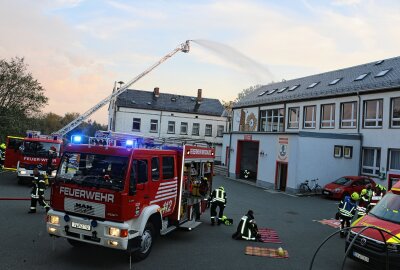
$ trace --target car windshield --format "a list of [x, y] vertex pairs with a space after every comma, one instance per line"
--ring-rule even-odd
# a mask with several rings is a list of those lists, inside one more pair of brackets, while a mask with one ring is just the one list
[[25, 156], [46, 157], [49, 155], [49, 150], [55, 148], [55, 149], [57, 153], [57, 156], [60, 151], [60, 144], [58, 143], [45, 142], [35, 141], [24, 141], [20, 148], [20, 149]]
[[343, 177], [340, 178], [333, 182], [334, 183], [340, 185], [349, 185], [351, 181], [350, 179]]
[[400, 196], [392, 193], [387, 193], [380, 201], [370, 212], [373, 215], [384, 220], [386, 220], [392, 222], [399, 223], [400, 225]]
[[91, 186], [115, 190], [122, 190], [124, 186], [124, 178], [128, 164], [128, 157], [122, 157], [101, 155], [86, 153], [73, 153], [67, 152], [63, 155], [58, 173], [58, 179], [84, 186]]

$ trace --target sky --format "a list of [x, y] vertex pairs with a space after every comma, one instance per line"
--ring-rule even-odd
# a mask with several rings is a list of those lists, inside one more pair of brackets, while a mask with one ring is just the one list
[[[15, 56], [24, 57], [29, 70], [45, 89], [49, 102], [43, 111], [63, 115], [67, 112], [83, 113], [111, 94], [115, 81], [128, 82], [187, 40], [192, 40], [189, 54], [179, 52], [134, 84], [129, 88], [152, 91], [157, 86], [161, 92], [192, 96], [197, 96], [197, 89], [202, 89], [203, 97], [227, 101], [234, 100], [242, 90], [255, 85], [297, 78], [388, 58], [400, 56], [400, 36], [398, 28], [400, 24], [400, 1], [394, 0], [244, 0], [146, 0], [103, 0], [0, 0], [0, 57], [8, 60]], [[101, 123], [107, 123], [107, 105], [90, 118]]]

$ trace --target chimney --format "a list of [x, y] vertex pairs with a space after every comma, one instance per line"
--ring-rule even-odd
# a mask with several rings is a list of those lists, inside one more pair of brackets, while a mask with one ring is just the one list
[[198, 89], [197, 98], [197, 103], [201, 103], [202, 99], [202, 89]]
[[158, 98], [160, 94], [159, 91], [159, 87], [155, 87], [154, 90], [153, 95], [154, 93], [154, 97]]

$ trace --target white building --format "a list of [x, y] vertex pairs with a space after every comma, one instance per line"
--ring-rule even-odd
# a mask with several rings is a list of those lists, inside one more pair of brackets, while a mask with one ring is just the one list
[[236, 104], [233, 109], [233, 132], [224, 135], [222, 162], [227, 164], [230, 177], [243, 178], [243, 170], [249, 170], [251, 179], [261, 186], [270, 187], [290, 192], [295, 191], [303, 181], [318, 178], [319, 184], [323, 185], [345, 175], [370, 175], [379, 183], [390, 187], [400, 176], [400, 57], [380, 61], [268, 85], [261, 87]]
[[222, 116], [224, 108], [219, 100], [215, 99], [203, 98], [201, 89], [198, 89], [197, 97], [184, 96], [164, 93], [160, 93], [159, 88], [154, 88], [154, 92], [139, 90], [127, 90], [110, 103], [109, 110], [109, 130], [118, 132], [129, 133], [141, 136], [159, 138], [181, 138], [195, 142], [205, 142], [211, 144], [215, 149], [215, 154], [216, 160], [220, 160], [221, 154], [223, 134], [227, 123], [227, 118]]

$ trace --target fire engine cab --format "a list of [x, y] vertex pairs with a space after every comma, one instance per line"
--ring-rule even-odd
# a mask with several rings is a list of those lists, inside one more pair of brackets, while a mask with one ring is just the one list
[[52, 236], [66, 238], [71, 245], [93, 244], [128, 251], [137, 261], [146, 258], [150, 252], [155, 238], [159, 234], [163, 235], [178, 228], [192, 229], [199, 225], [199, 217], [205, 210], [212, 185], [214, 149], [202, 146], [181, 143], [172, 145], [165, 142], [158, 142], [153, 139], [123, 135], [109, 132], [106, 136], [97, 136], [89, 139], [87, 144], [73, 143], [82, 141], [81, 136], [73, 136], [69, 145], [65, 148], [57, 174], [51, 190], [51, 209], [47, 216], [47, 231]]
[[353, 222], [352, 226], [373, 226], [382, 230], [380, 231], [372, 228], [368, 228], [361, 232], [362, 228], [352, 228], [346, 241], [346, 251], [350, 244], [359, 232], [361, 233], [356, 239], [349, 253], [350, 257], [358, 261], [362, 262], [375, 269], [400, 269], [400, 182], [397, 182], [388, 193], [385, 194], [378, 204], [374, 206], [372, 210], [366, 215]]
[[7, 145], [5, 157], [5, 168], [9, 170], [16, 170], [18, 178], [18, 183], [21, 184], [32, 177], [33, 170], [36, 166], [41, 174], [48, 174], [48, 178], [54, 178], [56, 174], [56, 170], [60, 161], [60, 153], [62, 152], [63, 142], [59, 136], [47, 135], [43, 135], [38, 131], [27, 130], [26, 137], [19, 137], [7, 136]]

